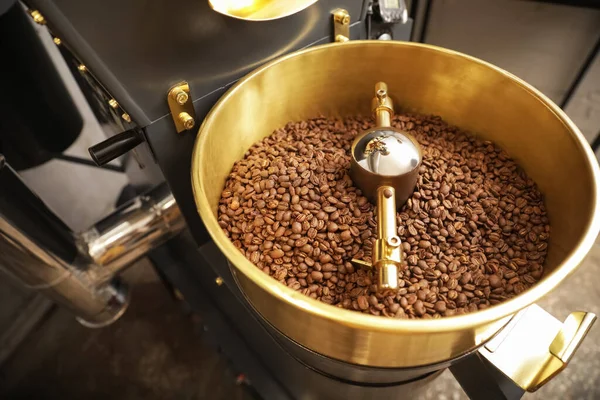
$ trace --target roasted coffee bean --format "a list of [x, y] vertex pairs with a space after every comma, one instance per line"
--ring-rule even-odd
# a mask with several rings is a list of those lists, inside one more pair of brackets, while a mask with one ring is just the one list
[[340, 239], [344, 241], [346, 241], [352, 238], [352, 234], [350, 230], [344, 230], [340, 235]]
[[423, 316], [425, 313], [425, 307], [422, 301], [420, 300], [418, 300], [414, 303], [413, 308], [417, 316]]
[[518, 295], [541, 279], [550, 230], [542, 195], [535, 185], [506, 153], [492, 143], [479, 140], [435, 117], [414, 115], [397, 115], [391, 120], [394, 127], [410, 130], [422, 145], [423, 161], [415, 191], [397, 215], [398, 230], [405, 262], [399, 273], [399, 290], [391, 296], [378, 293], [376, 271], [354, 267], [350, 261], [354, 258], [370, 261], [377, 229], [373, 205], [354, 187], [348, 174], [350, 163], [349, 149], [356, 134], [373, 126], [371, 118], [352, 117], [342, 120], [319, 118], [287, 125], [251, 147], [243, 159], [235, 163], [223, 190], [218, 209], [218, 223], [237, 248], [263, 271], [293, 289], [326, 303], [371, 314], [399, 318], [435, 318], [476, 311]]
[[490, 286], [493, 288], [498, 288], [502, 286], [502, 282], [500, 277], [496, 275], [490, 275], [488, 279], [489, 281]]
[[357, 300], [358, 306], [361, 310], [367, 310], [369, 306], [369, 304], [366, 296], [360, 295], [362, 296], [358, 296]]
[[276, 249], [272, 251], [268, 254], [274, 259], [278, 259], [284, 256], [284, 252], [280, 249]]
[[322, 273], [318, 271], [313, 271], [310, 276], [311, 276], [313, 280], [317, 282], [321, 282], [323, 279], [323, 273]]

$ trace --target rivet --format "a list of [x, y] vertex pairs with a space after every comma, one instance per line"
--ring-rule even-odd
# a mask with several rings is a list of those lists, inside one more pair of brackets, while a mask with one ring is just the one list
[[217, 277], [216, 279], [215, 277], [215, 283], [219, 286], [221, 286], [224, 282], [222, 278], [221, 277]]
[[119, 106], [118, 102], [114, 99], [110, 99], [108, 102], [108, 103], [111, 107], [115, 109]]
[[128, 113], [123, 113], [122, 115], [122, 119], [129, 123], [131, 122], [131, 118]]
[[41, 25], [45, 25], [46, 23], [46, 21], [44, 17], [39, 11], [35, 10], [34, 10], [30, 12], [30, 14], [34, 21], [35, 22]]
[[87, 67], [83, 64], [81, 64], [77, 67], [80, 72], [85, 72], [87, 71]]
[[62, 42], [60, 38], [56, 37], [55, 38], [54, 36], [53, 41], [56, 45], [61, 45]]

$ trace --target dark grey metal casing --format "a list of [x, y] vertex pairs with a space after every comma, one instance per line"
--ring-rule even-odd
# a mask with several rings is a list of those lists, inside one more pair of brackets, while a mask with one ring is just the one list
[[[201, 244], [209, 239], [196, 210], [192, 194], [190, 173], [191, 155], [196, 133], [203, 118], [222, 94], [241, 77], [261, 65], [282, 55], [307, 46], [331, 42], [333, 26], [331, 11], [337, 8], [347, 9], [351, 16], [351, 39], [365, 38], [364, 22], [368, 0], [321, 0], [299, 13], [282, 19], [262, 22], [242, 21], [219, 14], [210, 8], [207, 0], [150, 1], [132, 0], [125, 2], [117, 0], [28, 0], [28, 5], [41, 11], [48, 23], [49, 29], [86, 65], [87, 69], [119, 103], [137, 125], [144, 128], [150, 148], [184, 215], [195, 240]], [[177, 135], [168, 108], [166, 96], [170, 87], [183, 80], [189, 82], [197, 118], [195, 129]]]

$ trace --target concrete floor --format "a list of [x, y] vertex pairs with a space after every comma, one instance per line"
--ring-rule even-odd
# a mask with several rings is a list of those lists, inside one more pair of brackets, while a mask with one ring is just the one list
[[[174, 399], [249, 399], [254, 398], [246, 387], [235, 385], [235, 374], [229, 367], [226, 360], [202, 342], [199, 316], [192, 317], [184, 313], [180, 304], [173, 300], [148, 263], [144, 261], [133, 267], [126, 274], [133, 287], [133, 299], [129, 310], [121, 320], [108, 328], [92, 330], [83, 327], [63, 310], [55, 309], [0, 370], [0, 399], [97, 399], [133, 400]], [[600, 327], [594, 327], [567, 369], [537, 393], [525, 395], [529, 399], [600, 399]], [[545, 298], [540, 304], [562, 320], [574, 309], [600, 313], [600, 289], [597, 278], [600, 271], [600, 242], [598, 242], [581, 268], [557, 290]], [[446, 370], [429, 388], [423, 399], [440, 400], [449, 399], [458, 400], [467, 398], [451, 375]]]
[[235, 375], [229, 368], [225, 359], [202, 342], [199, 320], [184, 313], [181, 302], [175, 302], [146, 260], [128, 270], [125, 277], [132, 285], [133, 300], [124, 317], [112, 326], [94, 330], [83, 327], [67, 312], [56, 308], [33, 334], [29, 336], [13, 356], [0, 370], [0, 399], [124, 399], [131, 400], [188, 399], [243, 400], [252, 398], [248, 391], [235, 384]]

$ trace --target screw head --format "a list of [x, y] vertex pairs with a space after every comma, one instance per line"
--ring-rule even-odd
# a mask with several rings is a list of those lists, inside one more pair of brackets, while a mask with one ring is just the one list
[[178, 117], [181, 122], [186, 130], [189, 130], [193, 128], [195, 124], [195, 119], [186, 112], [181, 112]]
[[118, 102], [114, 99], [110, 99], [108, 102], [109, 106], [115, 109], [119, 106]]
[[215, 278], [215, 283], [219, 286], [220, 286], [224, 283], [223, 278], [219, 277]]
[[131, 122], [131, 118], [128, 113], [123, 113], [122, 115], [122, 119], [129, 123]]
[[179, 105], [183, 105], [188, 101], [189, 97], [186, 91], [180, 90], [182, 91], [177, 92], [175, 97], [177, 102]]
[[78, 66], [78, 70], [81, 72], [85, 72], [87, 71], [87, 67], [83, 64], [81, 64]]
[[56, 37], [55, 38], [54, 36], [53, 41], [56, 45], [61, 45], [62, 42], [60, 38]]

